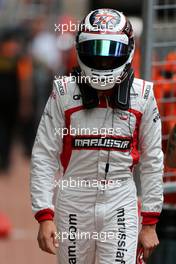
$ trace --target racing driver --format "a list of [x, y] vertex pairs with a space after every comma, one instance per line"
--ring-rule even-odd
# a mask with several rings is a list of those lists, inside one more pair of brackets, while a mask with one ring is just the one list
[[[135, 47], [132, 27], [128, 19], [120, 12], [110, 9], [98, 9], [89, 13], [80, 24], [76, 39], [76, 45], [79, 67], [75, 69], [71, 76], [54, 80], [53, 90], [45, 108], [38, 130], [33, 150], [31, 169], [31, 184], [32, 208], [39, 225], [38, 242], [41, 249], [52, 254], [57, 254], [58, 264], [94, 264], [97, 257], [97, 263], [102, 264], [120, 263], [125, 264], [135, 264], [137, 245], [139, 241], [144, 253], [144, 259], [148, 258], [152, 251], [159, 243], [155, 229], [161, 211], [163, 198], [162, 184], [163, 162], [163, 156], [161, 148], [161, 124], [151, 82], [135, 78], [131, 64]], [[133, 168], [140, 161], [140, 173], [142, 193], [142, 227], [138, 236], [138, 213], [136, 189], [133, 179]], [[70, 182], [75, 181], [74, 186], [70, 184], [65, 188], [61, 188], [61, 182]], [[58, 190], [55, 194], [56, 185]]]

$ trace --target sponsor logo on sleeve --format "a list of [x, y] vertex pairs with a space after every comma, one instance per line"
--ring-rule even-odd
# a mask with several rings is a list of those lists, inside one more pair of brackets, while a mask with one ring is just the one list
[[144, 95], [144, 99], [147, 100], [148, 99], [151, 88], [151, 86], [150, 85], [146, 85], [146, 89]]
[[160, 118], [160, 114], [158, 112], [153, 119], [153, 122], [156, 123]]
[[55, 84], [58, 92], [62, 97], [65, 93], [64, 87], [62, 82], [60, 82], [62, 81], [58, 79], [54, 81]]
[[158, 112], [158, 108], [156, 106], [153, 110], [153, 114], [156, 114], [154, 113]]

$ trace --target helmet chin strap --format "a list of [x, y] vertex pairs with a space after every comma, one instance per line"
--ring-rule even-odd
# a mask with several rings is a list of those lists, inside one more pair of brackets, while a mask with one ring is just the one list
[[[123, 110], [127, 110], [129, 109], [130, 101], [130, 89], [132, 85], [134, 78], [134, 73], [132, 68], [129, 68], [128, 74], [126, 78], [120, 83], [116, 83], [113, 89], [113, 93], [110, 97], [110, 106], [113, 108], [117, 108]], [[72, 74], [76, 77], [77, 83], [79, 87], [82, 98], [82, 100], [83, 104], [86, 109], [91, 109], [97, 107], [99, 103], [99, 100], [97, 90], [91, 87], [89, 83], [85, 82], [79, 82], [79, 78], [81, 73], [81, 69], [78, 67], [79, 68], [74, 68]]]

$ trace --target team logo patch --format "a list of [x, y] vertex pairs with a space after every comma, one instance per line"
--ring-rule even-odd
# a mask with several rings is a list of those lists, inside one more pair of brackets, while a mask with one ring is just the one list
[[72, 145], [73, 149], [92, 149], [99, 150], [103, 149], [112, 150], [117, 150], [126, 151], [130, 149], [130, 147], [131, 139], [125, 138], [112, 138], [108, 137], [104, 138], [99, 138], [91, 137], [93, 138], [83, 137], [74, 137]]
[[110, 10], [107, 13], [107, 10], [98, 10], [94, 12], [93, 13], [90, 18], [90, 23], [94, 26], [98, 27], [100, 30], [105, 29], [112, 29], [117, 26], [120, 22], [120, 17], [118, 13], [114, 11]]

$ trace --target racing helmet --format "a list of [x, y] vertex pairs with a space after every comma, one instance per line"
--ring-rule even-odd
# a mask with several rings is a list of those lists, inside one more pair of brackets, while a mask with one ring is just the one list
[[106, 90], [110, 89], [114, 87], [115, 83], [121, 83], [128, 75], [135, 49], [133, 31], [131, 24], [127, 18], [120, 12], [112, 9], [108, 9], [98, 9], [89, 13], [83, 20], [80, 24], [76, 39], [76, 45], [78, 61], [79, 65], [81, 69], [81, 74], [88, 77], [89, 83], [92, 87], [98, 90]]

